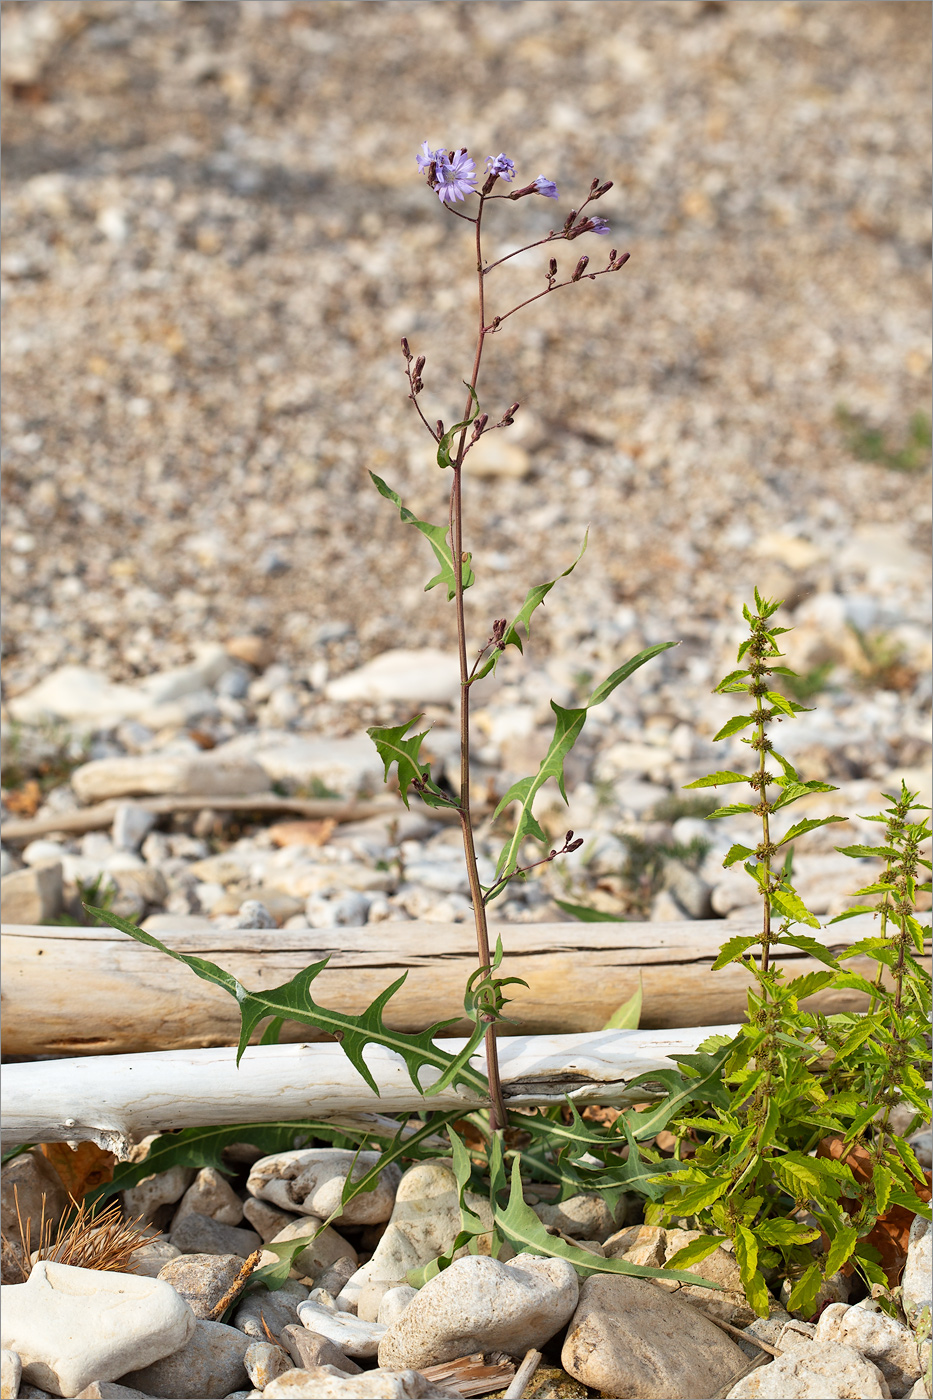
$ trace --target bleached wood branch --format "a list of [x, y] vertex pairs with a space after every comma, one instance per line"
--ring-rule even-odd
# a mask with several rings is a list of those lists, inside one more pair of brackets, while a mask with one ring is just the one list
[[[364, 1112], [400, 1113], [426, 1108], [476, 1108], [483, 1101], [460, 1090], [447, 1090], [425, 1101], [413, 1087], [401, 1056], [374, 1045], [364, 1055], [381, 1093], [377, 1099], [335, 1043], [248, 1047], [237, 1069], [234, 1048], [36, 1061], [5, 1066], [3, 1075], [2, 1132], [4, 1148], [27, 1142], [91, 1140], [125, 1158], [134, 1142], [155, 1131], [251, 1122], [294, 1121]], [[645, 1085], [629, 1090], [629, 1081], [647, 1071], [674, 1067], [668, 1054], [693, 1051], [711, 1033], [734, 1034], [734, 1025], [675, 1031], [603, 1031], [584, 1035], [518, 1036], [500, 1040], [500, 1062], [506, 1102], [513, 1107], [562, 1103], [567, 1096], [580, 1103], [620, 1104], [647, 1097]], [[451, 1039], [444, 1046], [454, 1052], [465, 1042]], [[472, 1063], [484, 1070], [484, 1054], [479, 1050]], [[434, 1070], [425, 1070], [425, 1083], [439, 1076]]]
[[[239, 1010], [231, 997], [178, 963], [110, 929], [6, 926], [2, 938], [2, 1046], [5, 1054], [94, 1054], [234, 1044], [239, 1034]], [[513, 986], [510, 1012], [525, 1035], [598, 1030], [643, 983], [642, 1027], [659, 1029], [735, 1021], [745, 1016], [749, 971], [737, 962], [713, 974], [710, 970], [725, 937], [756, 932], [756, 919], [636, 923], [499, 924], [492, 918], [493, 936], [501, 931], [506, 952], [503, 974], [523, 978], [529, 986]], [[339, 1011], [357, 1015], [404, 970], [408, 978], [388, 1006], [387, 1021], [392, 1028], [414, 1033], [436, 1021], [462, 1016], [464, 985], [477, 957], [470, 925], [406, 922], [317, 930], [223, 930], [158, 934], [168, 947], [215, 961], [252, 990], [282, 985], [308, 964], [330, 957], [330, 964], [314, 983], [315, 1001]], [[841, 949], [876, 928], [868, 915], [811, 935], [832, 949]], [[818, 993], [807, 1005], [825, 1012], [862, 1009], [866, 999], [855, 991]], [[771, 956], [790, 979], [815, 969], [819, 964], [793, 948], [777, 946]], [[282, 1040], [307, 1042], [319, 1038], [308, 1026], [287, 1022]], [[849, 966], [873, 976], [874, 964], [854, 958]], [[468, 1023], [462, 1021], [451, 1029], [468, 1034]]]

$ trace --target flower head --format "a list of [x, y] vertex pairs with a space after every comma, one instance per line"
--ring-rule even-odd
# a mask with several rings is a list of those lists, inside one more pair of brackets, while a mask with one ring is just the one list
[[610, 226], [606, 220], [598, 217], [595, 217], [590, 220], [590, 227], [589, 231], [602, 235], [610, 233]]
[[419, 172], [424, 173], [428, 170], [435, 159], [435, 153], [430, 148], [426, 139], [422, 145], [421, 151], [416, 158]]
[[515, 165], [504, 153], [500, 153], [497, 157], [488, 157], [485, 167], [487, 173], [501, 178], [509, 183], [515, 176]]
[[454, 152], [439, 150], [434, 153], [435, 173], [435, 181], [433, 186], [441, 202], [462, 201], [466, 195], [474, 191], [476, 181], [475, 172], [475, 163], [468, 155], [465, 149]]
[[556, 184], [543, 175], [539, 175], [534, 182], [534, 187], [538, 194], [550, 198], [558, 199], [558, 190]]

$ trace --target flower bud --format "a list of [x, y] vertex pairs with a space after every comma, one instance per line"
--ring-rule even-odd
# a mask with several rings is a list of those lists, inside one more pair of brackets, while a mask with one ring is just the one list
[[557, 260], [552, 257], [549, 263], [549, 270], [548, 275], [552, 278], [556, 277], [558, 270]]
[[612, 265], [612, 270], [619, 270], [629, 259], [631, 255], [630, 252], [626, 252], [616, 259]]
[[443, 420], [439, 419], [436, 422], [436, 430], [438, 441], [444, 436], [444, 425]]
[[410, 361], [412, 357], [411, 354], [408, 341], [406, 337], [401, 337], [401, 346], [402, 352], [406, 359], [406, 361]]
[[482, 434], [488, 422], [488, 414], [484, 413], [476, 420], [471, 437], [471, 442], [476, 442]]
[[589, 259], [587, 255], [583, 255], [579, 260], [577, 264], [571, 279], [574, 282], [580, 281], [588, 264]]
[[419, 355], [416, 360], [413, 372], [413, 376], [419, 379], [425, 366], [425, 358], [423, 355]]
[[596, 189], [592, 199], [599, 199], [613, 187], [613, 181], [607, 181]]

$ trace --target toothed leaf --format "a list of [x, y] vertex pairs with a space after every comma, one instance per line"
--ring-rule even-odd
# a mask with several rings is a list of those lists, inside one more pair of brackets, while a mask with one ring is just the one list
[[[370, 476], [381, 495], [392, 502], [399, 510], [401, 520], [414, 526], [428, 541], [440, 566], [440, 572], [425, 585], [425, 592], [440, 583], [447, 587], [449, 601], [455, 597], [456, 583], [452, 551], [447, 539], [448, 527], [436, 526], [420, 520], [402, 503], [400, 497], [376, 473], [370, 472]], [[470, 563], [471, 556], [461, 563], [461, 576], [464, 590], [472, 585], [475, 579]]]

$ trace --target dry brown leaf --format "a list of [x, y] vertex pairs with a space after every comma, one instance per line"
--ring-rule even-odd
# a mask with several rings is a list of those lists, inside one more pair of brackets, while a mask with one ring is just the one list
[[41, 1144], [39, 1149], [58, 1173], [70, 1198], [79, 1203], [89, 1191], [112, 1180], [116, 1159], [115, 1155], [90, 1142], [80, 1142], [75, 1149], [63, 1142]]
[[42, 795], [39, 783], [31, 778], [20, 787], [7, 792], [3, 800], [8, 811], [18, 816], [33, 817], [41, 804]]
[[[899, 1205], [893, 1205], [881, 1216], [865, 1239], [880, 1252], [881, 1263], [891, 1288], [898, 1287], [907, 1257], [908, 1239], [911, 1226], [915, 1217], [914, 1213]], [[816, 1155], [846, 1162], [858, 1182], [865, 1183], [871, 1181], [873, 1163], [869, 1152], [862, 1146], [849, 1147], [840, 1138], [828, 1137], [820, 1141]], [[927, 1185], [914, 1182], [916, 1193], [921, 1200], [929, 1201], [931, 1197], [931, 1173], [926, 1171]], [[857, 1209], [857, 1202], [841, 1198], [839, 1203], [844, 1210], [853, 1211]], [[851, 1263], [846, 1263], [842, 1269], [843, 1274], [851, 1274], [853, 1267]]]
[[331, 819], [315, 820], [308, 819], [277, 823], [268, 828], [268, 835], [274, 844], [281, 847], [295, 845], [323, 846], [327, 842], [338, 824]]

